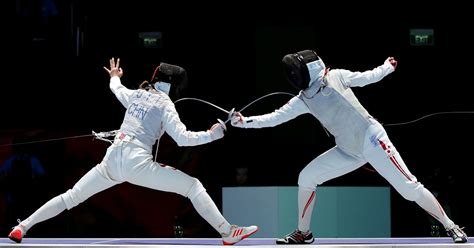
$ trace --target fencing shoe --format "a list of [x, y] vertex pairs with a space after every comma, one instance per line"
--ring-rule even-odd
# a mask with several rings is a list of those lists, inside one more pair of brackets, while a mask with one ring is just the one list
[[232, 245], [246, 238], [254, 233], [258, 231], [258, 227], [253, 225], [251, 226], [246, 227], [242, 227], [234, 225], [232, 225], [229, 233], [227, 234], [222, 234], [223, 244], [226, 245]]
[[303, 232], [297, 229], [291, 233], [286, 235], [285, 237], [278, 239], [277, 239], [276, 243], [279, 244], [310, 244], [314, 242], [314, 238], [311, 232], [312, 231]]
[[467, 241], [467, 236], [463, 230], [462, 229], [464, 228], [461, 228], [457, 225], [456, 225], [451, 228], [446, 230], [448, 236], [452, 237], [453, 241], [456, 243], [466, 243]]

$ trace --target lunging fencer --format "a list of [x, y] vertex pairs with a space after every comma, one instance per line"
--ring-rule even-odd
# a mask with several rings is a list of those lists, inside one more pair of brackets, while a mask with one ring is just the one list
[[15, 226], [8, 236], [11, 240], [20, 243], [28, 230], [37, 223], [50, 219], [65, 210], [71, 209], [95, 194], [118, 184], [125, 182], [157, 190], [176, 193], [189, 198], [197, 211], [214, 229], [220, 233], [225, 245], [233, 245], [259, 230], [257, 226], [242, 227], [229, 224], [219, 211], [217, 207], [199, 180], [184, 173], [172, 167], [153, 162], [152, 147], [165, 131], [176, 141], [179, 146], [196, 146], [218, 140], [224, 136], [225, 127], [223, 123], [216, 123], [209, 130], [197, 132], [189, 131], [181, 121], [169, 94], [179, 89], [187, 80], [186, 71], [181, 67], [165, 63], [161, 63], [154, 73], [151, 83], [143, 82], [138, 90], [131, 90], [122, 85], [121, 80], [123, 72], [119, 65], [119, 61], [112, 58], [110, 62], [110, 68], [103, 67], [110, 74], [110, 89], [126, 109], [124, 120], [116, 135], [113, 143], [108, 149], [102, 161], [87, 173], [70, 189], [64, 193], [55, 197], [42, 206], [30, 216]]
[[273, 112], [262, 115], [247, 117], [242, 116], [240, 112], [235, 113], [231, 123], [234, 127], [249, 128], [257, 128], [272, 127], [283, 123], [295, 118], [300, 115], [308, 113], [317, 118], [328, 131], [334, 136], [336, 146], [315, 158], [300, 172], [298, 180], [298, 227], [295, 231], [276, 241], [277, 244], [308, 244], [313, 242], [314, 238], [310, 229], [310, 223], [313, 209], [316, 199], [316, 187], [329, 180], [341, 176], [369, 163], [406, 199], [415, 202], [444, 226], [449, 236], [457, 243], [467, 242], [467, 237], [463, 230], [450, 219], [431, 192], [424, 187], [410, 172], [381, 124], [368, 113], [355, 96], [350, 87], [361, 87], [379, 81], [396, 69], [397, 61], [392, 57], [387, 58], [383, 64], [374, 69], [363, 72], [354, 72], [342, 69], [329, 70], [314, 50], [305, 50], [296, 53], [285, 55], [282, 60], [288, 81], [301, 92], [286, 104]]

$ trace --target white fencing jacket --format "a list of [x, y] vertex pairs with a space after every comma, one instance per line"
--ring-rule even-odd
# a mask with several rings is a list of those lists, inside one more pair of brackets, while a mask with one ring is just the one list
[[383, 65], [379, 66], [374, 69], [363, 72], [354, 72], [342, 69], [335, 69], [329, 71], [321, 82], [312, 84], [309, 88], [301, 91], [298, 95], [294, 97], [285, 105], [271, 113], [257, 116], [245, 117], [243, 122], [242, 127], [247, 128], [259, 128], [275, 126], [293, 119], [302, 114], [309, 113], [316, 117], [330, 133], [334, 136], [336, 144], [343, 150], [349, 154], [356, 156], [362, 152], [365, 134], [368, 127], [375, 121], [360, 103], [350, 88], [357, 86], [361, 87], [373, 83], [377, 82], [395, 70], [394, 68], [387, 60]]
[[212, 139], [210, 131], [188, 131], [186, 127], [181, 121], [173, 103], [169, 96], [163, 92], [159, 91], [153, 93], [143, 90], [131, 90], [122, 85], [119, 77], [115, 76], [110, 79], [110, 88], [125, 108], [127, 108], [124, 119], [119, 131], [138, 139], [142, 143], [151, 147], [161, 136], [165, 131], [174, 139], [179, 146], [193, 146], [208, 143], [212, 141]]

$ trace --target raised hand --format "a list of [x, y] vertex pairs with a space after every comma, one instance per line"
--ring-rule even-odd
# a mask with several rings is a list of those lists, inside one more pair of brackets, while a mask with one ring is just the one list
[[116, 62], [114, 58], [111, 58], [109, 61], [110, 65], [110, 69], [106, 68], [108, 67], [102, 67], [109, 73], [110, 77], [112, 77], [116, 76], [121, 77], [123, 76], [123, 71], [121, 67], [120, 69], [120, 58], [118, 58]]
[[393, 66], [394, 68], [395, 69], [396, 69], [398, 62], [393, 58], [395, 57], [389, 57], [386, 59], [386, 63], [387, 62]]

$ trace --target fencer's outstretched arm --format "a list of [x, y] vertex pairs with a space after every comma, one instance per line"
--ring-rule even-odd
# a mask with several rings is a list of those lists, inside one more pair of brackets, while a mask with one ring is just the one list
[[169, 104], [165, 110], [163, 117], [164, 130], [172, 137], [179, 146], [194, 146], [204, 144], [222, 138], [224, 135], [224, 127], [219, 123], [214, 124], [209, 130], [205, 131], [188, 131], [185, 125], [181, 121], [177, 112], [173, 104]]
[[231, 124], [236, 127], [249, 128], [257, 128], [272, 127], [283, 123], [293, 119], [302, 114], [309, 113], [309, 110], [304, 102], [300, 99], [299, 95], [294, 97], [287, 103], [278, 109], [271, 113], [256, 116], [246, 117], [242, 116], [239, 112], [235, 113], [232, 119]]
[[123, 71], [121, 67], [120, 69], [120, 61], [119, 57], [115, 63], [114, 57], [109, 60], [110, 66], [110, 70], [106, 67], [103, 68], [109, 73], [110, 77], [110, 82], [109, 86], [112, 91], [116, 96], [118, 100], [122, 103], [122, 105], [126, 108], [128, 107], [130, 102], [130, 98], [133, 93], [133, 91], [129, 89], [122, 85], [120, 77], [121, 78], [123, 75]]
[[397, 61], [392, 57], [388, 57], [385, 61], [383, 65], [379, 66], [372, 70], [368, 70], [363, 72], [354, 72], [347, 70], [342, 69], [338, 69], [341, 73], [344, 79], [344, 84], [348, 87], [353, 87], [357, 86], [361, 87], [373, 83], [378, 82], [386, 76], [394, 71], [397, 65]]

